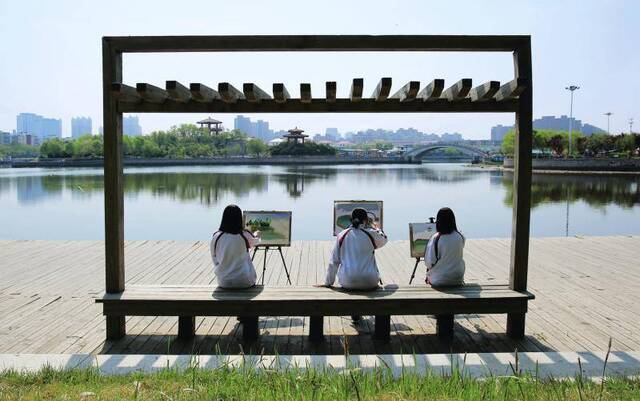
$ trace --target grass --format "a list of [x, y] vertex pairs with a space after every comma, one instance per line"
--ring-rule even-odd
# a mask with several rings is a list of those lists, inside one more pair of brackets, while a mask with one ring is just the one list
[[601, 384], [577, 376], [574, 380], [539, 379], [534, 376], [516, 374], [503, 377], [492, 377], [481, 380], [466, 377], [455, 371], [444, 377], [435, 373], [422, 376], [407, 373], [394, 378], [389, 369], [366, 371], [355, 369], [342, 373], [331, 370], [291, 370], [283, 372], [245, 368], [223, 368], [207, 370], [195, 367], [184, 370], [167, 369], [151, 374], [136, 373], [122, 376], [105, 376], [92, 369], [63, 371], [46, 368], [37, 373], [25, 373], [7, 372], [0, 374], [0, 400], [176, 400], [310, 400], [464, 400], [640, 400], [640, 378], [607, 378]]

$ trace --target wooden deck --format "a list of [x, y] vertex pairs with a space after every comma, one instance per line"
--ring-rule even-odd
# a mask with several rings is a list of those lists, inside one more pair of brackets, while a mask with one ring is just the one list
[[[101, 306], [93, 301], [104, 289], [104, 243], [100, 241], [0, 241], [0, 353], [202, 353], [241, 353], [239, 326], [234, 318], [197, 318], [196, 340], [188, 342], [176, 341], [177, 318], [151, 317], [129, 317], [127, 325], [128, 335], [121, 341], [105, 343], [105, 327]], [[640, 237], [629, 237], [547, 238], [531, 240], [529, 290], [536, 295], [527, 315], [527, 337], [521, 341], [513, 341], [505, 335], [506, 315], [461, 315], [456, 317], [456, 334], [452, 351], [471, 352], [545, 351], [606, 351], [609, 338], [613, 338], [613, 350], [638, 352], [640, 345]], [[450, 352], [435, 337], [435, 320], [429, 317], [393, 316], [392, 321], [392, 341], [384, 346], [372, 340], [372, 317], [353, 327], [348, 317], [325, 318], [326, 344], [314, 345], [306, 339], [308, 319], [300, 317], [262, 318], [260, 322], [262, 337], [251, 351], [269, 354], [343, 354], [346, 347], [351, 354], [376, 353], [421, 353]], [[128, 284], [209, 284], [214, 282], [207, 241], [128, 241], [125, 250], [127, 265], [126, 276]], [[507, 283], [510, 240], [504, 239], [468, 240], [465, 256], [467, 264], [466, 281], [486, 284]], [[300, 241], [285, 249], [285, 255], [294, 285], [319, 283], [323, 278], [332, 243], [328, 241]], [[377, 253], [384, 282], [407, 285], [415, 261], [408, 256], [408, 241], [394, 241]], [[286, 285], [286, 280], [279, 256], [274, 252], [268, 255], [265, 285]], [[420, 273], [412, 285], [421, 285], [424, 269], [419, 267]], [[261, 270], [263, 252], [258, 252], [255, 265]]]

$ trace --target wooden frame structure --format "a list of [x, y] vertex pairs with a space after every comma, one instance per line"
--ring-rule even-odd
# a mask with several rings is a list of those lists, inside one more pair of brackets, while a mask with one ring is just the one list
[[[532, 114], [532, 77], [530, 36], [373, 36], [351, 35], [346, 36], [206, 36], [104, 37], [102, 42], [103, 76], [104, 160], [106, 283], [106, 294], [121, 294], [125, 288], [123, 173], [122, 115], [129, 112], [228, 113], [271, 113], [364, 112], [515, 112], [516, 126], [512, 233], [509, 288], [524, 293], [527, 288], [531, 184]], [[282, 83], [273, 83], [273, 98], [254, 84], [244, 84], [242, 92], [226, 82], [219, 83], [216, 90], [197, 82], [187, 87], [175, 81], [167, 81], [165, 89], [142, 83], [134, 87], [123, 84], [122, 58], [124, 53], [175, 52], [257, 52], [333, 51], [420, 52], [454, 51], [473, 52], [513, 52], [514, 80], [502, 85], [493, 80], [473, 88], [471, 79], [462, 79], [445, 90], [443, 79], [434, 79], [420, 92], [418, 81], [411, 81], [394, 94], [390, 93], [391, 79], [383, 77], [370, 98], [363, 97], [363, 79], [353, 79], [349, 98], [336, 98], [336, 81], [326, 81], [326, 96], [313, 98], [309, 83], [300, 83], [301, 99], [292, 99]], [[117, 339], [125, 335], [125, 316], [106, 315], [107, 339]], [[525, 325], [525, 313], [508, 313], [507, 332], [511, 337], [523, 337]]]

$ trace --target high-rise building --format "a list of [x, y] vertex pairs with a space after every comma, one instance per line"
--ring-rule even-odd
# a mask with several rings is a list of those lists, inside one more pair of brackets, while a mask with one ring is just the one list
[[123, 118], [123, 134], [129, 136], [138, 136], [142, 135], [142, 129], [139, 123], [139, 118], [136, 116], [128, 116]]
[[92, 119], [89, 117], [75, 117], [71, 119], [71, 132], [72, 138], [77, 138], [83, 135], [88, 135], [86, 134], [92, 135]]
[[45, 140], [49, 138], [62, 136], [62, 122], [60, 119], [46, 118], [33, 113], [20, 113], [17, 117], [16, 132], [19, 134], [30, 134], [36, 136], [41, 140]]
[[8, 132], [6, 132], [0, 131], [0, 145], [7, 145], [11, 144], [11, 134]]
[[249, 136], [255, 136], [255, 132], [253, 131], [253, 127], [250, 118], [242, 116], [243, 115], [238, 115], [234, 120], [234, 129], [235, 129]]
[[504, 126], [500, 124], [491, 128], [491, 141], [496, 142], [502, 142], [505, 136], [509, 130], [513, 129], [513, 126]]
[[266, 141], [270, 140], [269, 135], [270, 132], [269, 127], [269, 123], [265, 121], [261, 120], [258, 120], [255, 124], [256, 129], [255, 130], [255, 137], [261, 139], [261, 140], [266, 142]]

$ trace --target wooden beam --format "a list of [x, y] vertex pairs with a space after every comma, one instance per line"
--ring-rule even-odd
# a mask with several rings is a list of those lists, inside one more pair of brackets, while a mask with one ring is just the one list
[[327, 81], [326, 84], [326, 102], [330, 103], [334, 103], [336, 101], [337, 87], [337, 83], [334, 81]]
[[240, 99], [233, 103], [227, 103], [221, 100], [215, 100], [210, 103], [193, 102], [185, 103], [176, 102], [169, 99], [164, 104], [155, 104], [146, 102], [138, 103], [120, 103], [118, 107], [120, 111], [127, 113], [206, 113], [210, 114], [219, 113], [319, 113], [358, 113], [362, 112], [371, 113], [393, 113], [420, 112], [425, 113], [432, 112], [439, 113], [462, 112], [516, 112], [518, 100], [508, 100], [501, 102], [473, 102], [469, 101], [451, 102], [441, 99], [428, 102], [401, 102], [397, 101], [377, 102], [372, 98], [359, 99], [355, 97], [352, 99], [339, 98], [334, 102], [328, 102], [324, 99], [316, 98], [307, 103], [289, 101], [283, 104], [277, 103], [274, 99], [264, 100], [259, 103], [251, 103], [246, 100]]
[[138, 103], [142, 101], [142, 99], [135, 88], [121, 83], [111, 83], [109, 88], [105, 90], [111, 90], [114, 99], [120, 102], [134, 103]]
[[274, 98], [276, 103], [286, 103], [289, 98], [290, 100], [290, 95], [288, 91], [283, 83], [274, 83], [273, 86], [273, 92]]
[[200, 83], [190, 83], [190, 89], [193, 100], [203, 103], [209, 103], [214, 100], [221, 99], [219, 93], [215, 90], [207, 86]]
[[254, 83], [243, 83], [243, 89], [244, 95], [247, 101], [254, 103], [258, 103], [264, 99], [271, 99], [271, 96], [261, 89]]
[[425, 87], [425, 88], [416, 96], [424, 101], [431, 102], [441, 98], [440, 97], [444, 88], [444, 79], [435, 79]]
[[229, 103], [235, 103], [239, 99], [244, 99], [244, 94], [240, 91], [227, 82], [221, 82], [218, 86], [218, 92], [224, 102]]
[[152, 103], [164, 103], [169, 96], [167, 92], [163, 89], [146, 83], [138, 83], [136, 86], [137, 93], [142, 97], [144, 101]]
[[311, 103], [312, 98], [311, 91], [311, 84], [309, 83], [301, 83], [300, 86], [300, 101], [303, 103]]
[[413, 101], [416, 97], [418, 93], [420, 85], [420, 81], [410, 81], [394, 94], [391, 98], [395, 99], [399, 99], [400, 102], [408, 102]]
[[392, 84], [392, 78], [388, 77], [385, 77], [380, 80], [373, 93], [371, 97], [378, 102], [382, 102], [386, 101], [389, 95]]
[[[122, 130], [122, 113], [118, 109], [118, 100], [123, 100], [117, 96], [122, 93], [122, 54], [115, 49], [111, 41], [103, 38], [102, 45], [103, 120], [104, 133], [103, 140], [104, 168], [104, 211], [105, 243], [105, 281], [106, 293], [119, 293], [125, 290], [124, 233], [123, 145]], [[123, 337], [126, 332], [125, 316], [106, 316], [106, 335], [108, 340], [115, 340]], [[118, 90], [114, 92], [114, 82]]]
[[350, 92], [350, 98], [351, 102], [358, 102], [362, 100], [363, 86], [363, 78], [354, 78], [352, 84]]
[[169, 80], [171, 81], [166, 81], [165, 87], [170, 99], [180, 102], [185, 103], [190, 101], [192, 96], [189, 89], [178, 82], [174, 80]]
[[508, 82], [500, 87], [495, 97], [496, 101], [510, 100], [518, 98], [523, 92], [526, 88], [526, 80], [522, 78], [517, 78], [509, 82]]
[[239, 36], [127, 36], [106, 38], [121, 52], [221, 52], [244, 51], [409, 51], [490, 51], [510, 52], [515, 50], [531, 37], [526, 35], [361, 35], [241, 35]]
[[469, 94], [472, 101], [484, 101], [491, 100], [499, 89], [500, 87], [500, 81], [489, 81], [485, 83], [470, 90]]
[[[514, 67], [516, 80], [521, 79], [528, 84], [519, 95], [515, 126], [516, 132], [514, 143], [513, 203], [509, 287], [514, 290], [523, 292], [527, 290], [530, 226], [532, 167], [532, 139], [533, 135], [532, 122], [533, 118], [531, 50], [530, 39], [527, 44], [520, 47], [514, 54]], [[516, 338], [523, 338], [525, 331], [525, 313], [508, 313], [507, 318], [507, 335]]]
[[472, 79], [462, 79], [447, 89], [443, 92], [442, 97], [446, 98], [449, 101], [458, 101], [462, 100], [466, 98], [472, 86]]

